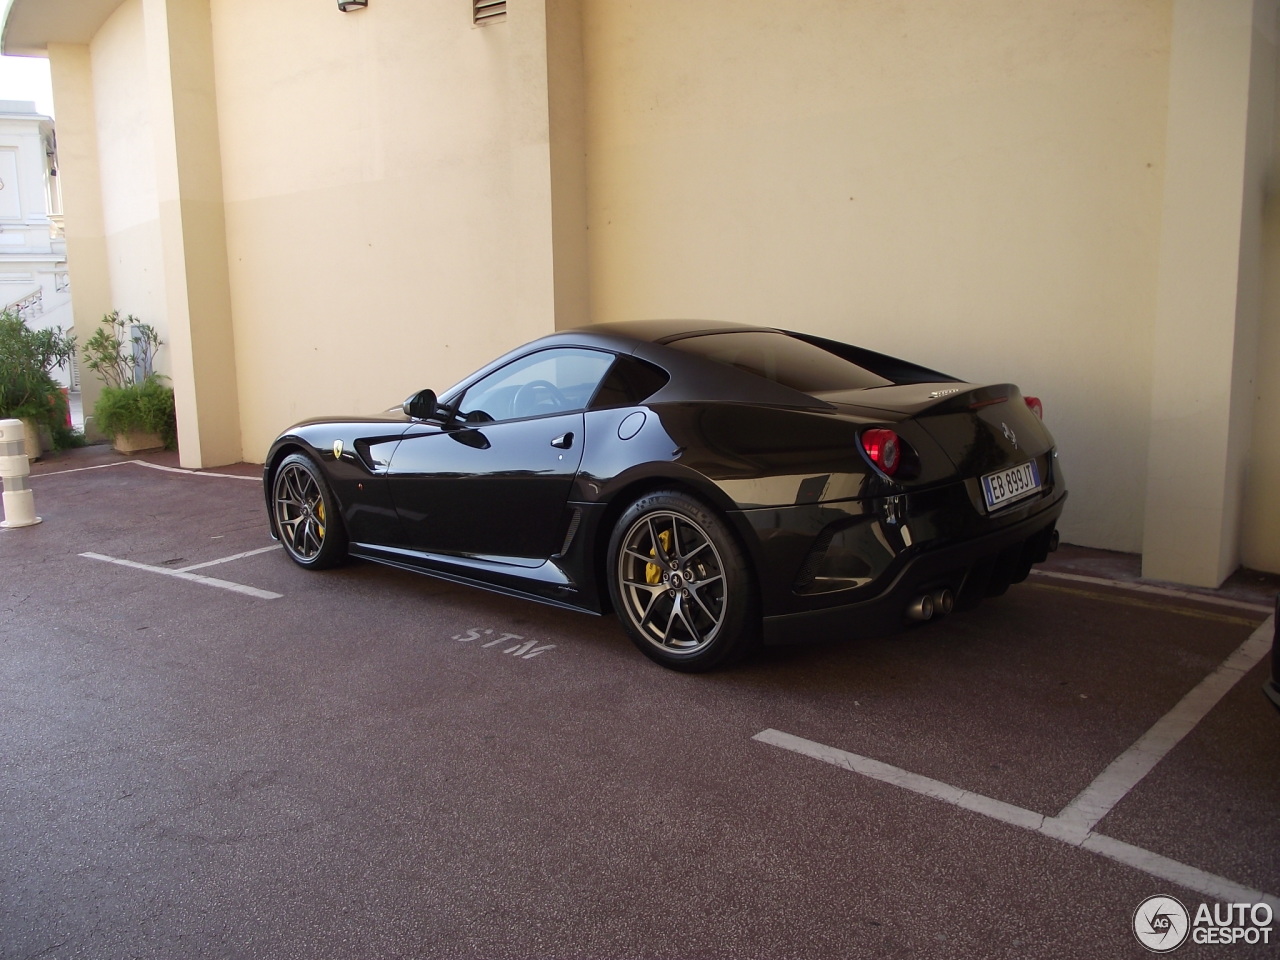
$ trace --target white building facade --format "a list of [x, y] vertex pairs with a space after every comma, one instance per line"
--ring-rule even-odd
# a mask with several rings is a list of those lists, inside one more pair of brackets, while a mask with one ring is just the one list
[[[0, 101], [0, 309], [18, 314], [33, 328], [57, 327], [69, 332], [74, 326], [57, 169], [56, 141], [53, 120], [36, 112], [35, 103], [23, 101]], [[61, 369], [52, 372], [66, 386], [72, 386], [76, 371]]]

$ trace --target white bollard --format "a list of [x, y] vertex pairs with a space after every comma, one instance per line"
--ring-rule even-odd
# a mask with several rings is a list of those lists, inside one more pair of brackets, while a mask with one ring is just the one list
[[28, 484], [29, 462], [26, 455], [25, 430], [21, 419], [0, 420], [0, 480], [3, 486], [3, 521], [0, 521], [0, 527], [7, 528], [23, 527], [41, 523], [41, 518], [35, 516], [33, 493]]

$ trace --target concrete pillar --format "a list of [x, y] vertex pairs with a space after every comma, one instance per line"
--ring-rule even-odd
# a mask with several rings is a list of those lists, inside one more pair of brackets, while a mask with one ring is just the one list
[[1274, 120], [1270, 181], [1273, 186], [1264, 206], [1263, 247], [1264, 294], [1258, 346], [1258, 378], [1255, 386], [1254, 427], [1245, 500], [1245, 520], [1242, 531], [1242, 564], [1251, 569], [1280, 573], [1280, 424], [1276, 421], [1280, 407], [1280, 196], [1275, 187], [1280, 181], [1280, 115], [1278, 111]]
[[1261, 218], [1264, 178], [1270, 151], [1275, 75], [1275, 0], [1175, 0], [1170, 71], [1164, 198], [1154, 337], [1152, 405], [1143, 552], [1143, 576], [1206, 587], [1220, 585], [1239, 565], [1242, 492], [1252, 423], [1252, 389], [1261, 287]]
[[192, 468], [218, 466], [242, 460], [242, 451], [227, 251], [219, 133], [214, 79], [213, 46], [209, 0], [143, 0], [154, 138], [164, 280], [181, 464]]
[[582, 24], [582, 0], [547, 0], [547, 52], [549, 132], [551, 172], [552, 229], [555, 312], [557, 327], [572, 327], [590, 322], [587, 222], [586, 98]]
[[589, 322], [586, 222], [585, 98], [581, 27], [581, 0], [529, 0], [509, 6], [507, 24], [511, 31], [509, 68], [511, 72], [514, 195], [521, 199], [512, 219], [520, 241], [513, 245], [517, 260], [510, 265], [516, 286], [515, 309], [545, 321], [548, 332], [556, 326], [574, 326]]
[[[104, 220], [90, 47], [80, 44], [52, 43], [48, 48], [53, 94], [58, 119], [57, 132], [60, 188], [63, 201], [65, 234], [72, 303], [78, 343], [85, 343], [101, 323], [101, 318], [113, 309]], [[90, 415], [103, 385], [96, 375], [85, 367], [83, 350], [76, 356], [85, 414]], [[86, 429], [90, 439], [100, 439], [89, 422]]]

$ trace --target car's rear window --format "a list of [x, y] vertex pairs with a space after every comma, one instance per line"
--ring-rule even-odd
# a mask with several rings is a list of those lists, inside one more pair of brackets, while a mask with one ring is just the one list
[[741, 331], [700, 335], [668, 342], [669, 347], [708, 358], [809, 394], [889, 385], [893, 382], [821, 348], [782, 333], [765, 331]]
[[638, 358], [623, 355], [618, 357], [590, 403], [591, 410], [640, 404], [668, 382], [669, 376], [666, 372]]

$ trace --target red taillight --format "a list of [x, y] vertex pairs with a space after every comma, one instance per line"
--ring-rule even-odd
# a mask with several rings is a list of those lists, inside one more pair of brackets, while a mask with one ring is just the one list
[[1025, 402], [1028, 407], [1039, 419], [1043, 420], [1044, 416], [1043, 405], [1040, 399], [1036, 397], [1025, 397]]
[[892, 476], [896, 471], [901, 461], [902, 448], [900, 439], [894, 431], [887, 429], [870, 429], [862, 434], [861, 441], [864, 449], [874, 465], [887, 475]]

